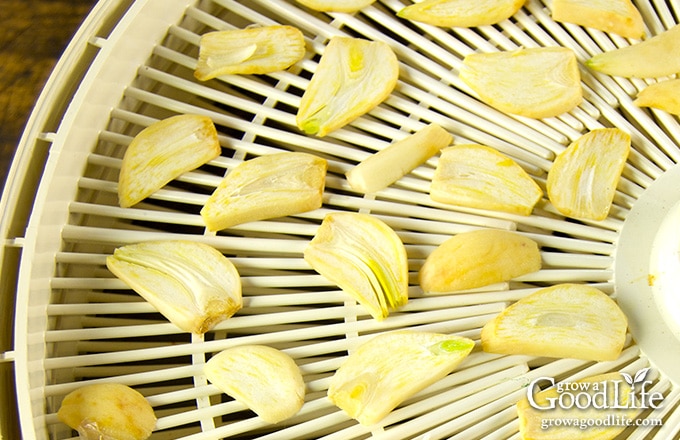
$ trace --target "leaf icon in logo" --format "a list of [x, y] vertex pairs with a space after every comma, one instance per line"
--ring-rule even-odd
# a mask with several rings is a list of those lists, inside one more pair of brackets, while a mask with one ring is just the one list
[[[622, 372], [620, 374], [628, 384], [632, 387], [634, 384], [633, 377], [629, 374]], [[636, 376], [637, 378], [637, 373]]]
[[650, 369], [649, 367], [640, 370], [637, 372], [634, 378], [633, 383], [638, 383], [643, 382], [646, 376]]

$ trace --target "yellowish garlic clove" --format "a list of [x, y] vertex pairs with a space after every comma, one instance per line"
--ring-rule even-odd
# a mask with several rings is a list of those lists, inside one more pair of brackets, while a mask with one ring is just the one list
[[373, 109], [390, 95], [397, 83], [399, 72], [399, 67], [396, 55], [387, 43], [356, 38], [335, 36], [331, 38], [324, 51], [317, 67], [301, 99], [296, 118], [297, 126], [306, 133], [322, 137], [335, 130], [342, 127]]
[[496, 24], [514, 15], [524, 4], [527, 0], [479, 0], [472, 2], [468, 0], [424, 0], [405, 7], [398, 11], [397, 15], [402, 18], [444, 27], [472, 27]]
[[349, 13], [358, 11], [374, 3], [376, 0], [295, 0], [299, 3], [312, 9], [323, 12], [342, 12]]
[[179, 240], [153, 241], [123, 246], [116, 249], [112, 255], [107, 257], [106, 264], [110, 271], [134, 290], [170, 321], [182, 330], [196, 334], [203, 334], [241, 309], [242, 305], [240, 276], [231, 261], [213, 247], [195, 242]]
[[205, 375], [210, 382], [222, 391], [255, 412], [263, 420], [274, 425], [295, 415], [304, 404], [305, 384], [300, 369], [292, 358], [283, 352], [274, 348], [262, 345], [244, 345], [227, 349], [213, 356], [204, 367]]
[[669, 29], [647, 39], [630, 46], [623, 47], [598, 54], [584, 62], [587, 67], [595, 71], [614, 76], [644, 78], [658, 78], [673, 75], [680, 71], [680, 58], [667, 55], [680, 52], [680, 25], [675, 25]]
[[124, 155], [119, 176], [118, 189], [119, 203], [121, 207], [132, 207], [184, 173], [195, 169], [220, 155], [221, 149], [214, 124], [209, 117], [198, 115], [178, 115], [152, 123], [133, 138]]
[[542, 265], [540, 251], [536, 242], [516, 232], [490, 229], [481, 229], [455, 235], [444, 242], [429, 255], [420, 270], [419, 277], [421, 287], [425, 293], [452, 292], [473, 289], [511, 280], [511, 279], [540, 270]]
[[430, 332], [422, 332], [405, 330], [380, 334], [360, 345], [341, 365], [332, 377], [328, 391], [328, 396], [333, 403], [363, 425], [369, 426], [377, 424], [403, 401], [449, 374], [467, 357], [474, 347], [474, 341], [462, 337]]
[[680, 115], [680, 79], [670, 79], [651, 84], [647, 86], [639, 92], [633, 103], [640, 107], [649, 107], [658, 109], [676, 115]]
[[543, 196], [543, 192], [536, 182], [511, 158], [488, 146], [470, 144], [448, 147], [443, 150], [431, 183], [430, 196], [434, 201], [461, 206], [499, 211], [522, 215], [530, 215], [534, 207]]
[[645, 33], [644, 22], [639, 11], [630, 0], [553, 0], [551, 8], [553, 20], [575, 24], [617, 34], [626, 38], [641, 39]]
[[284, 70], [302, 59], [306, 51], [304, 36], [298, 28], [288, 25], [270, 25], [240, 29], [208, 32], [200, 37], [199, 54], [194, 74], [197, 79], [204, 81], [220, 76], [230, 74], [264, 74]]
[[598, 289], [589, 285], [565, 283], [541, 289], [521, 299], [507, 308], [495, 318], [484, 326], [481, 335], [482, 348], [486, 352], [504, 354], [515, 354], [561, 358], [572, 358], [598, 361], [615, 360], [620, 354], [626, 339], [627, 319], [614, 300]]
[[285, 152], [262, 156], [245, 161], [229, 171], [202, 208], [200, 213], [209, 230], [216, 231], [247, 222], [287, 216], [310, 211], [321, 207], [328, 161], [312, 154], [295, 152]]
[[548, 197], [555, 208], [564, 215], [580, 219], [603, 220], [608, 216], [617, 187], [630, 150], [631, 142], [630, 135], [617, 128], [607, 128], [590, 131], [575, 141], [556, 157], [549, 172], [546, 185]]
[[102, 383], [82, 386], [65, 396], [57, 413], [59, 419], [77, 432], [82, 440], [144, 440], [150, 437], [156, 425], [156, 419], [153, 408], [139, 392], [126, 385], [114, 383]]
[[397, 233], [382, 221], [371, 215], [347, 212], [337, 212], [326, 215], [315, 236], [304, 251], [304, 258], [315, 270], [337, 285], [366, 308], [375, 319], [382, 320], [388, 316], [390, 311], [408, 303], [408, 261], [405, 247]]
[[571, 49], [562, 47], [542, 47], [540, 48], [524, 48], [512, 51], [470, 54], [465, 57], [459, 73], [460, 79], [464, 82], [479, 96], [480, 100], [502, 112], [532, 118], [545, 118], [557, 116], [573, 109], [582, 102], [582, 90], [578, 65], [575, 54]]

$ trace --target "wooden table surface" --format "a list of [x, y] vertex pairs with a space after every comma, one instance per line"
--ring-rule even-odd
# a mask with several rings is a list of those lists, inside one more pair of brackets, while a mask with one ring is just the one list
[[95, 3], [95, 0], [0, 0], [0, 191], [4, 186], [8, 170], [18, 142], [36, 100], [57, 61], [70, 40]]
[[[11, 162], [28, 118], [40, 93], [54, 66], [74, 34], [96, 2], [95, 0], [0, 0], [0, 192], [4, 187]], [[0, 440], [20, 439], [13, 376], [13, 364], [0, 360]], [[12, 349], [12, 334], [0, 333], [0, 353]], [[0, 291], [1, 296], [12, 293]]]

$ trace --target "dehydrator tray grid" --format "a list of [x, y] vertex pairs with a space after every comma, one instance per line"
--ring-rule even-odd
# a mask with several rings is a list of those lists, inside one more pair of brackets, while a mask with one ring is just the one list
[[[25, 438], [73, 438], [73, 432], [55, 418], [59, 403], [68, 392], [86, 383], [122, 382], [144, 393], [159, 417], [155, 439], [282, 438], [457, 438], [519, 438], [515, 405], [531, 380], [541, 376], [572, 380], [610, 371], [635, 372], [651, 366], [654, 390], [664, 395], [663, 409], [647, 416], [663, 419], [663, 426], [627, 428], [622, 438], [677, 438], [680, 430], [680, 398], [677, 367], [648, 355], [654, 342], [631, 334], [619, 359], [606, 362], [493, 355], [477, 349], [455, 372], [405, 402], [384, 420], [384, 426], [369, 428], [356, 424], [325, 398], [330, 376], [356, 344], [380, 332], [406, 328], [452, 333], [478, 340], [481, 327], [511, 303], [544, 286], [567, 282], [590, 284], [615, 297], [627, 290], [619, 284], [617, 249], [620, 241], [633, 250], [636, 238], [622, 237], [629, 215], [662, 176], [672, 176], [679, 157], [680, 126], [675, 116], [634, 106], [632, 99], [649, 82], [598, 75], [583, 67], [583, 61], [594, 54], [633, 43], [614, 35], [551, 20], [549, 1], [529, 0], [517, 14], [497, 25], [468, 29], [435, 27], [399, 19], [394, 14], [410, 1], [381, 0], [355, 14], [313, 12], [291, 0], [197, 1], [103, 2], [98, 8], [116, 18], [107, 33], [84, 35], [91, 57], [56, 130], [35, 136], [51, 146], [24, 236], [9, 237], [23, 250], [18, 274], [14, 357], [22, 431]], [[431, 201], [428, 188], [437, 162], [436, 157], [385, 190], [366, 196], [352, 191], [343, 175], [357, 162], [433, 121], [454, 134], [454, 143], [483, 143], [516, 159], [542, 187], [554, 157], [580, 135], [595, 128], [618, 127], [631, 134], [633, 146], [608, 218], [600, 222], [575, 221], [562, 216], [544, 199], [529, 217], [446, 205]], [[150, 240], [180, 238], [210, 244], [230, 258], [243, 277], [244, 309], [202, 337], [179, 331], [105, 268], [105, 259], [117, 246]], [[302, 260], [302, 253], [326, 213], [336, 211], [369, 212], [393, 227], [407, 247], [411, 280], [409, 304], [380, 323]], [[537, 120], [510, 116], [484, 105], [457, 77], [462, 58], [469, 53], [557, 45], [572, 48], [580, 61], [584, 100], [578, 108], [559, 117]], [[225, 173], [245, 159], [280, 151], [305, 151], [326, 158], [329, 165], [323, 208], [296, 216], [249, 223], [216, 233], [207, 232], [198, 211]], [[305, 135], [295, 127], [295, 111], [329, 37], [347, 35], [388, 42], [400, 61], [399, 83], [389, 98], [372, 112], [324, 138]], [[136, 207], [122, 209], [117, 204], [116, 186], [122, 155], [134, 135], [154, 121], [182, 112], [208, 115], [217, 125], [223, 155], [201, 168], [185, 174]], [[429, 252], [451, 235], [479, 228], [513, 229], [540, 243], [544, 269], [480, 292], [431, 296], [419, 290], [416, 273]], [[300, 364], [307, 387], [306, 402], [299, 414], [283, 424], [268, 425], [208, 383], [201, 370], [211, 355], [229, 346], [257, 342], [282, 349]], [[306, 38], [308, 56], [287, 71], [261, 76], [226, 76], [203, 83], [193, 79], [200, 35], [206, 31], [278, 23], [300, 27]], [[677, 23], [678, 5], [673, 2], [636, 1], [651, 36]], [[676, 334], [667, 338], [669, 358], [680, 351]], [[662, 212], [639, 227], [653, 228], [664, 219]], [[671, 191], [667, 203], [679, 201]]]

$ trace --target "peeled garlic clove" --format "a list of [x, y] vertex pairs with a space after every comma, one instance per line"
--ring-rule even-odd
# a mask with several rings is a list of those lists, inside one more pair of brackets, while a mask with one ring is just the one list
[[671, 28], [641, 42], [629, 46], [623, 47], [598, 54], [587, 60], [584, 64], [590, 69], [613, 76], [644, 78], [655, 78], [668, 76], [680, 72], [680, 58], [668, 55], [680, 52], [680, 25], [676, 25]]
[[397, 331], [379, 335], [360, 345], [341, 365], [332, 377], [328, 392], [328, 396], [333, 403], [362, 424], [368, 426], [378, 423], [403, 401], [449, 374], [465, 359], [474, 347], [474, 341], [466, 338], [438, 333], [409, 331]]
[[297, 2], [314, 10], [325, 12], [346, 12], [346, 13], [358, 11], [372, 4], [376, 0], [296, 0]]
[[221, 149], [215, 127], [210, 118], [198, 115], [176, 115], [156, 122], [143, 129], [129, 144], [123, 158], [119, 177], [118, 188], [119, 203], [121, 207], [130, 207], [141, 201], [184, 173], [195, 169], [220, 155]]
[[56, 416], [71, 428], [78, 431], [82, 440], [144, 440], [150, 437], [156, 425], [156, 419], [153, 408], [139, 392], [123, 384], [109, 383], [85, 385], [73, 391], [64, 398]]
[[626, 38], [639, 39], [645, 35], [644, 22], [639, 11], [630, 0], [552, 0], [552, 17], [554, 21], [572, 23], [620, 35]]
[[547, 194], [554, 207], [561, 213], [570, 217], [595, 220], [603, 220], [608, 216], [618, 183], [630, 150], [631, 140], [630, 135], [617, 128], [595, 129], [580, 137], [556, 157], [548, 174], [547, 183]]
[[626, 340], [627, 319], [614, 300], [601, 291], [591, 286], [579, 284], [560, 284], [541, 289], [521, 299], [506, 309], [483, 327], [481, 338], [483, 350], [492, 353], [584, 359], [597, 361], [614, 360], [618, 358]]
[[153, 306], [171, 322], [184, 331], [200, 334], [210, 330], [217, 324], [229, 318], [242, 307], [241, 286], [240, 276], [232, 263], [216, 249], [204, 244], [180, 240], [153, 241], [123, 246], [115, 250], [113, 255], [106, 258], [107, 266], [112, 273], [127, 284]]
[[482, 229], [458, 234], [445, 241], [428, 256], [419, 273], [420, 285], [424, 292], [447, 292], [472, 289], [510, 280], [519, 276], [540, 270], [542, 263], [539, 248], [536, 242], [516, 232], [490, 229]]
[[472, 27], [495, 24], [512, 16], [523, 6], [526, 0], [478, 0], [474, 2], [467, 0], [425, 0], [408, 6], [398, 11], [397, 15], [402, 18], [439, 26], [450, 27]]
[[680, 115], [680, 79], [671, 79], [648, 85], [639, 92], [633, 103], [640, 107], [650, 107], [665, 111], [675, 115]]
[[582, 88], [580, 82], [580, 74], [575, 54], [571, 49], [560, 47], [544, 47], [540, 48], [525, 48], [512, 51], [470, 54], [465, 57], [459, 75], [461, 80], [467, 84], [479, 97], [485, 103], [503, 112], [533, 118], [545, 118], [557, 116], [573, 109], [582, 102]]
[[523, 215], [530, 215], [534, 207], [543, 196], [543, 190], [513, 159], [487, 146], [470, 144], [450, 147], [443, 150], [431, 184], [430, 196], [434, 201], [468, 207], [500, 211]]
[[227, 349], [212, 357], [204, 367], [204, 372], [208, 380], [225, 393], [255, 412], [260, 418], [269, 423], [278, 423], [295, 415], [304, 404], [305, 384], [299, 368], [293, 359], [285, 353], [271, 347], [260, 345], [244, 345]]
[[296, 118], [297, 126], [306, 133], [323, 136], [345, 125], [374, 108], [390, 95], [398, 80], [399, 68], [396, 55], [386, 43], [348, 37], [332, 37], [326, 47], [318, 65], [302, 97]]
[[347, 179], [352, 189], [365, 193], [369, 193], [381, 190], [393, 183], [423, 163], [442, 149], [450, 144], [453, 138], [448, 132], [436, 124], [431, 124], [399, 141], [393, 143], [363, 161], [346, 173]]
[[382, 221], [370, 215], [347, 212], [337, 212], [326, 215], [316, 234], [304, 252], [304, 258], [315, 270], [337, 285], [364, 306], [375, 319], [381, 320], [387, 317], [390, 310], [403, 306], [408, 302], [408, 261], [404, 245], [395, 231]]
[[311, 154], [295, 152], [286, 152], [262, 156], [243, 162], [229, 172], [211, 195], [200, 212], [209, 230], [216, 231], [247, 222], [287, 216], [310, 211], [321, 207], [327, 168], [326, 160]]
[[301, 31], [295, 27], [287, 25], [271, 25], [241, 29], [209, 32], [201, 36], [199, 48], [199, 56], [194, 74], [197, 79], [204, 81], [220, 76], [230, 74], [266, 74], [286, 69], [302, 59], [306, 51], [304, 37]]

